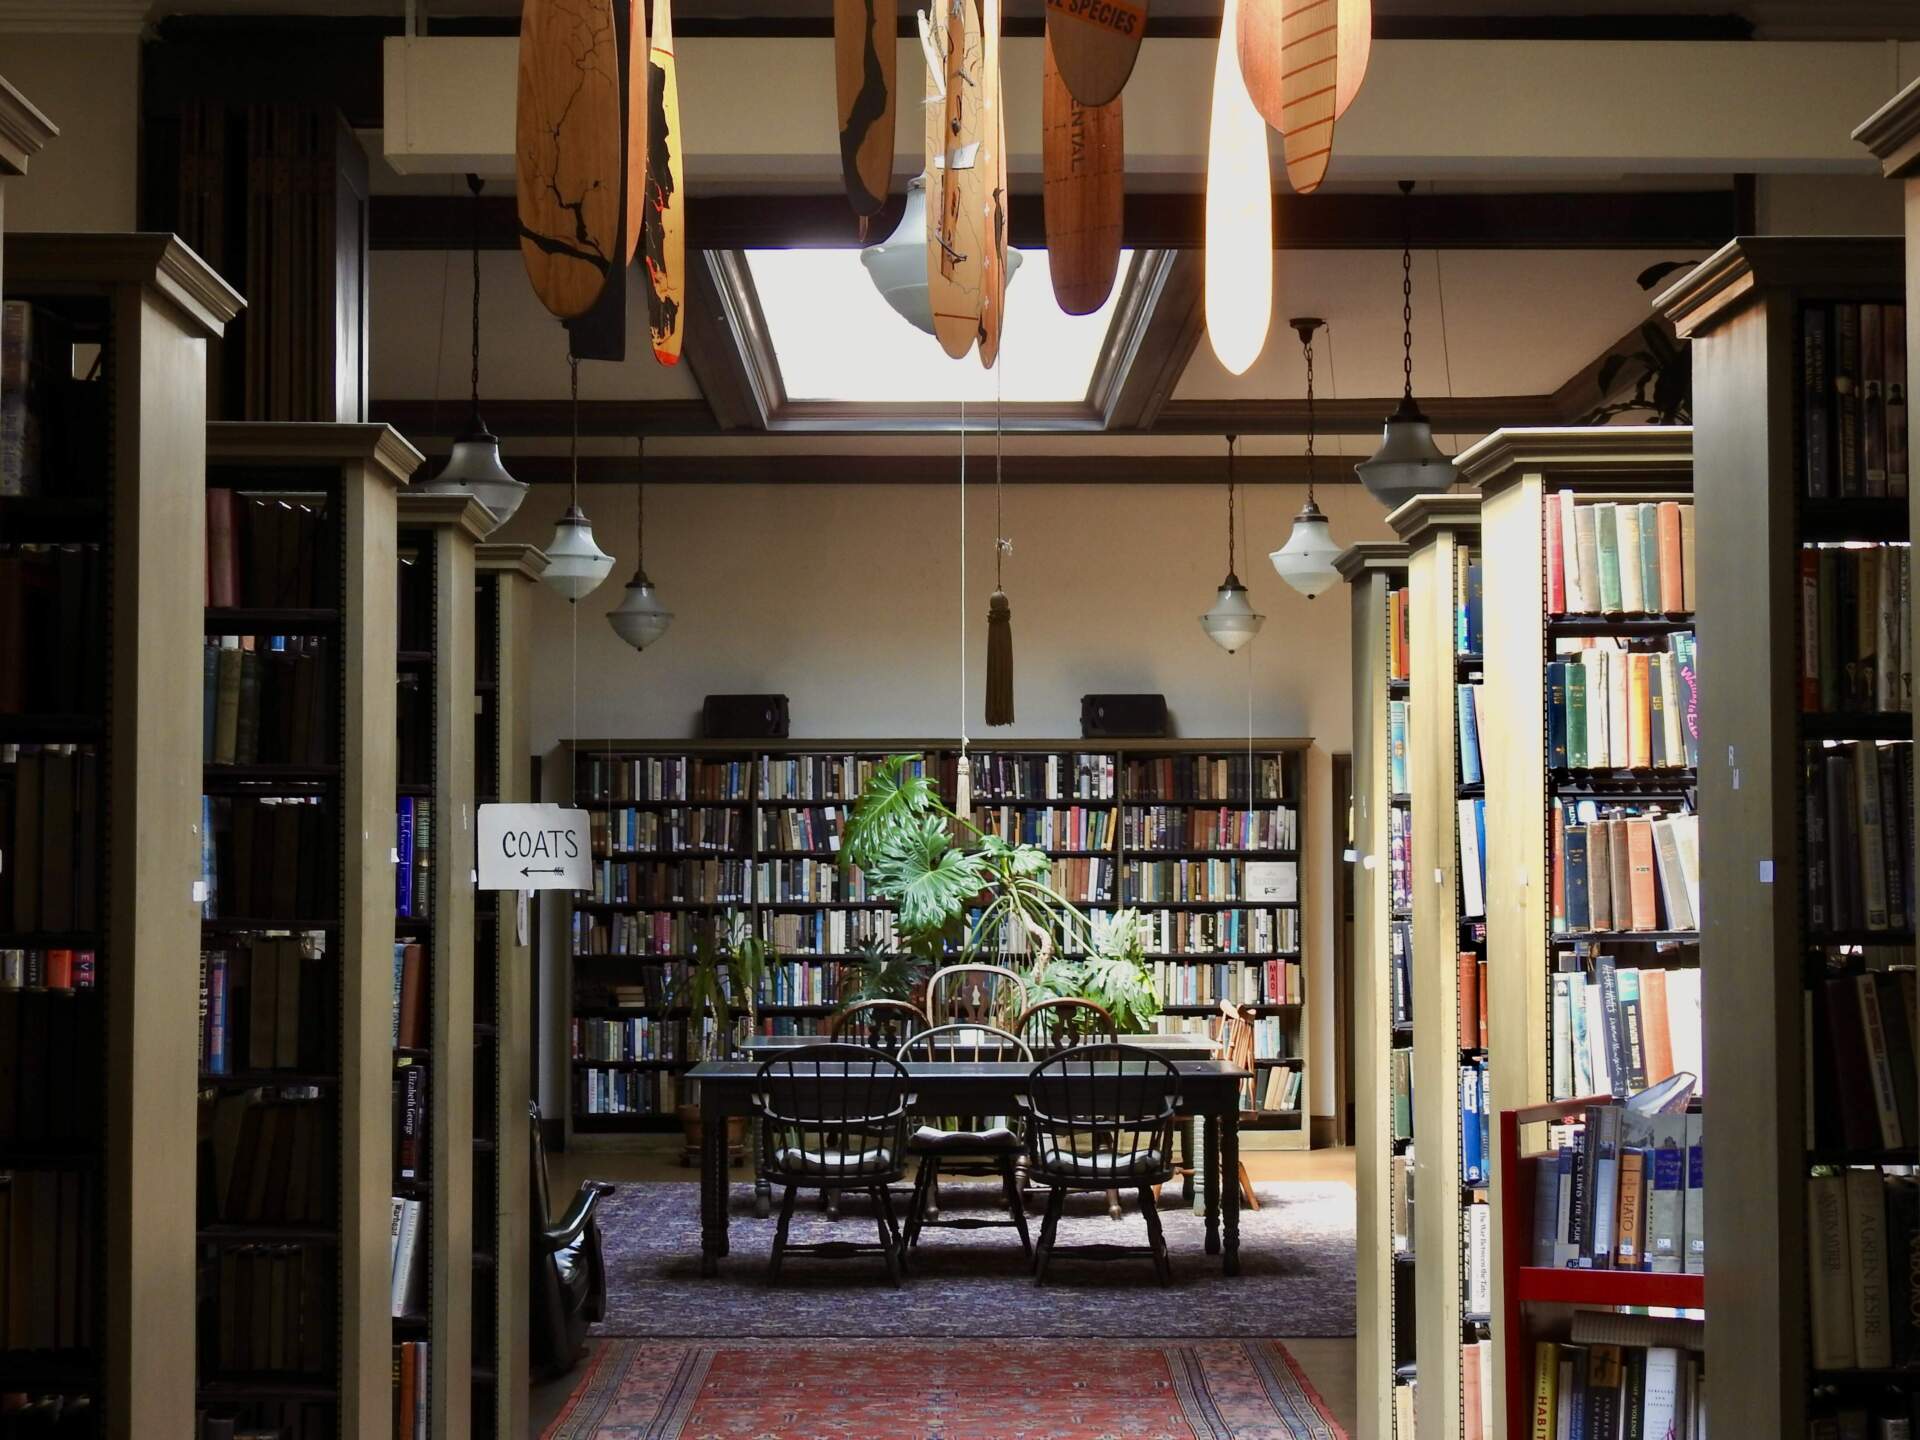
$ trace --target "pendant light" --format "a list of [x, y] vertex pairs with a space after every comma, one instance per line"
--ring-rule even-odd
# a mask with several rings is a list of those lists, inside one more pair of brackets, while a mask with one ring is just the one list
[[1253, 639], [1260, 629], [1265, 617], [1252, 610], [1246, 589], [1237, 576], [1235, 565], [1235, 473], [1234, 468], [1236, 436], [1228, 435], [1227, 497], [1228, 537], [1228, 571], [1219, 588], [1215, 605], [1200, 617], [1200, 622], [1210, 638], [1230, 654]]
[[1203, 299], [1207, 335], [1220, 365], [1232, 375], [1245, 374], [1264, 348], [1271, 317], [1274, 273], [1272, 183], [1266, 125], [1247, 92], [1238, 59], [1238, 0], [1226, 0], [1214, 69], [1209, 128], [1204, 220]]
[[[931, 336], [934, 330], [926, 267], [926, 195], [927, 177], [925, 173], [908, 182], [903, 218], [888, 237], [862, 249], [859, 257], [871, 280], [890, 307], [917, 328]], [[1006, 281], [1009, 285], [1023, 263], [1020, 251], [1008, 248]]]
[[636, 521], [636, 570], [619, 605], [606, 616], [617, 636], [638, 651], [642, 651], [662, 637], [673, 619], [673, 614], [661, 605], [656, 590], [644, 571], [644, 438], [637, 440]]
[[478, 175], [468, 174], [467, 181], [473, 198], [472, 223], [471, 409], [467, 430], [454, 441], [445, 467], [430, 480], [413, 488], [420, 492], [432, 494], [467, 494], [479, 500], [493, 516], [497, 526], [504, 523], [516, 512], [528, 489], [527, 483], [515, 479], [503, 467], [497, 438], [488, 431], [479, 413], [480, 305], [480, 196], [484, 183]]
[[1457, 479], [1453, 461], [1435, 446], [1430, 423], [1413, 398], [1411, 344], [1411, 285], [1410, 270], [1412, 181], [1400, 181], [1398, 186], [1407, 200], [1402, 261], [1403, 275], [1403, 356], [1404, 394], [1396, 410], [1385, 421], [1382, 443], [1370, 458], [1356, 465], [1356, 472], [1370, 493], [1391, 510], [1417, 495], [1445, 492]]
[[1315, 435], [1313, 333], [1325, 323], [1318, 318], [1300, 318], [1289, 321], [1300, 338], [1306, 366], [1307, 431], [1306, 450], [1308, 493], [1306, 504], [1296, 517], [1287, 543], [1269, 556], [1280, 578], [1311, 600], [1337, 580], [1338, 573], [1334, 563], [1342, 549], [1332, 538], [1327, 520], [1315, 502]]
[[557, 524], [552, 540], [546, 548], [549, 564], [541, 578], [571, 602], [576, 602], [597, 588], [610, 572], [614, 558], [597, 547], [590, 523], [579, 506], [578, 453], [579, 429], [578, 404], [578, 358], [569, 354], [572, 411], [571, 462], [571, 503]]

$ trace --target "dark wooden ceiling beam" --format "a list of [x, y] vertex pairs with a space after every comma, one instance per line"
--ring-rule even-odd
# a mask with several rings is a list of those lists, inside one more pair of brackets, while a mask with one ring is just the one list
[[[1738, 195], [1726, 190], [1568, 192], [1549, 194], [1417, 194], [1408, 202], [1393, 194], [1276, 194], [1274, 243], [1277, 249], [1399, 249], [1410, 212], [1415, 249], [1648, 249], [1684, 252], [1716, 248], [1737, 232]], [[695, 197], [687, 208], [688, 246], [698, 249], [847, 247], [862, 244], [858, 224], [841, 194]], [[376, 195], [369, 204], [370, 245], [375, 249], [420, 250], [465, 249], [471, 244], [472, 199], [461, 196]], [[1195, 191], [1128, 194], [1124, 242], [1136, 248], [1198, 249], [1203, 244], [1204, 195]], [[517, 221], [511, 196], [482, 196], [481, 245], [489, 249], [517, 248]], [[1018, 191], [1010, 216], [1012, 244], [1025, 247], [1045, 245], [1039, 195]], [[868, 227], [869, 240], [886, 236], [898, 222], [903, 200], [899, 195]]]
[[[765, 453], [716, 456], [648, 455], [644, 464], [647, 484], [887, 485], [954, 484], [958, 477], [958, 454], [907, 453], [838, 455]], [[1187, 485], [1224, 485], [1224, 451], [1218, 456], [1125, 454], [1121, 455], [1005, 455], [1004, 478], [1008, 484]], [[1241, 456], [1236, 461], [1236, 481], [1244, 485], [1302, 485], [1307, 478], [1304, 456]], [[534, 485], [569, 484], [571, 469], [565, 456], [516, 456], [509, 452], [505, 458], [511, 474]], [[594, 455], [580, 460], [580, 480], [583, 485], [632, 485], [637, 475], [632, 457]], [[1337, 457], [1322, 454], [1316, 464], [1315, 481], [1322, 485], [1358, 483], [1352, 467], [1361, 454]], [[425, 467], [431, 474], [444, 460], [436, 454]]]

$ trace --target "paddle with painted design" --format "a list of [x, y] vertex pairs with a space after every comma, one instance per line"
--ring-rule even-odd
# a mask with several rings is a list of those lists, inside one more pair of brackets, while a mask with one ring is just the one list
[[649, 111], [647, 125], [648, 152], [643, 223], [644, 262], [647, 270], [649, 323], [655, 359], [666, 366], [679, 363], [685, 309], [683, 155], [670, 0], [654, 0], [654, 22], [648, 50]]
[[[1284, 135], [1286, 129], [1282, 78], [1300, 62], [1287, 59], [1282, 50], [1282, 11], [1295, 8], [1289, 0], [1248, 0], [1241, 5], [1236, 37], [1240, 67], [1249, 96], [1267, 124]], [[1337, 43], [1334, 119], [1344, 115], [1365, 77], [1370, 56], [1372, 19], [1371, 0], [1319, 0], [1318, 8], [1306, 3], [1299, 7], [1302, 14], [1320, 17], [1308, 30], [1329, 23], [1336, 25]]]
[[1119, 96], [1104, 106], [1088, 107], [1076, 100], [1059, 74], [1050, 37], [1045, 42], [1042, 113], [1044, 222], [1052, 289], [1063, 312], [1077, 315], [1095, 312], [1106, 301], [1116, 277], [1123, 230], [1124, 184], [1123, 100]]
[[890, 191], [894, 153], [897, 53], [894, 0], [834, 0], [834, 42], [840, 142], [844, 186], [855, 214], [865, 218], [884, 207]]
[[983, 38], [982, 90], [983, 106], [990, 114], [988, 133], [992, 140], [991, 186], [987, 194], [985, 218], [987, 241], [978, 352], [983, 367], [990, 369], [996, 364], [1005, 317], [1005, 292], [1007, 280], [1007, 233], [1009, 198], [1007, 181], [1006, 136], [1001, 68], [1002, 0], [980, 0]]
[[929, 297], [936, 338], [949, 356], [961, 359], [975, 343], [979, 332], [988, 245], [986, 199], [991, 180], [991, 147], [984, 144], [986, 118], [981, 109], [983, 52], [980, 14], [973, 0], [938, 0], [945, 8], [945, 96], [940, 140], [944, 161], [937, 180], [929, 175], [929, 214], [931, 229], [928, 251]]
[[1053, 46], [1060, 73], [1071, 94], [1085, 106], [1103, 106], [1118, 97], [1132, 72], [1147, 28], [1147, 0], [1046, 0], [1046, 33]]
[[629, 5], [628, 61], [626, 78], [626, 156], [624, 228], [625, 246], [623, 265], [631, 262], [638, 251], [643, 225], [649, 103], [645, 0], [615, 0]]
[[516, 189], [521, 251], [531, 286], [546, 309], [562, 319], [583, 315], [596, 302], [615, 264], [625, 265], [621, 202], [622, 128], [620, 109], [621, 81], [612, 7], [608, 0], [525, 0], [522, 11], [516, 118]]

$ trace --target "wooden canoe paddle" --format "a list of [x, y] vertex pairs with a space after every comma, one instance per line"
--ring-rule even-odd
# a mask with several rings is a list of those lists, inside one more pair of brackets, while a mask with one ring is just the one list
[[928, 250], [930, 304], [936, 336], [949, 357], [961, 358], [974, 346], [979, 330], [988, 244], [986, 201], [991, 181], [991, 144], [984, 144], [986, 119], [981, 110], [983, 51], [980, 13], [973, 0], [935, 0], [945, 6], [945, 91], [943, 131], [944, 162], [936, 192], [929, 176], [930, 217], [933, 228]]
[[637, 253], [644, 222], [644, 203], [649, 104], [646, 26], [646, 0], [615, 0], [629, 5], [628, 60], [625, 79], [626, 137], [625, 207], [624, 222], [625, 245], [623, 265], [630, 264]]
[[521, 253], [533, 290], [549, 311], [564, 319], [583, 315], [596, 302], [615, 264], [625, 265], [621, 195], [622, 138], [620, 73], [612, 7], [608, 0], [527, 0], [522, 9], [516, 120], [516, 189]]
[[1000, 40], [1003, 16], [1001, 0], [980, 0], [983, 43], [982, 86], [983, 109], [988, 115], [986, 132], [992, 142], [991, 183], [985, 198], [986, 247], [978, 354], [983, 367], [991, 370], [997, 361], [1004, 326], [1007, 267], [1008, 188]]
[[[1237, 31], [1237, 53], [1248, 94], [1265, 121], [1282, 135], [1317, 124], [1324, 110], [1328, 82], [1327, 46], [1332, 48], [1332, 107], [1327, 127], [1318, 141], [1301, 147], [1303, 151], [1331, 145], [1331, 122], [1344, 114], [1364, 79], [1371, 49], [1371, 0], [1242, 0]], [[1296, 179], [1295, 188], [1309, 190], [1319, 183], [1317, 177], [1303, 188]], [[1289, 173], [1292, 178], [1295, 166], [1289, 149]]]
[[655, 359], [663, 365], [678, 364], [681, 349], [685, 286], [683, 156], [670, 0], [654, 0], [654, 22], [648, 50], [649, 89], [648, 152], [644, 222], [644, 258], [648, 276], [649, 323]]
[[1095, 312], [1106, 301], [1116, 277], [1123, 227], [1124, 179], [1123, 96], [1098, 107], [1086, 107], [1076, 100], [1058, 72], [1050, 36], [1045, 45], [1043, 84], [1043, 198], [1045, 231], [1052, 287], [1062, 311], [1077, 315]]
[[1338, 81], [1339, 23], [1328, 13], [1333, 0], [1281, 0], [1281, 97], [1283, 150], [1289, 179], [1296, 193], [1312, 193], [1324, 178], [1332, 152]]
[[1085, 106], [1103, 106], [1119, 96], [1133, 70], [1146, 29], [1147, 0], [1046, 0], [1046, 33], [1052, 43], [1060, 73], [1070, 92]]
[[884, 207], [890, 191], [894, 153], [897, 57], [896, 14], [893, 0], [834, 0], [834, 42], [840, 142], [844, 186], [855, 214], [866, 218]]

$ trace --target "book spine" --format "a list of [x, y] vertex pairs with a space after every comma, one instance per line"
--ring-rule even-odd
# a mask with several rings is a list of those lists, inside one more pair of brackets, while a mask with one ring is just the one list
[[1815, 499], [1829, 498], [1834, 492], [1832, 472], [1832, 435], [1833, 399], [1830, 377], [1830, 313], [1824, 306], [1808, 305], [1801, 312], [1802, 350], [1801, 370], [1806, 494]]

